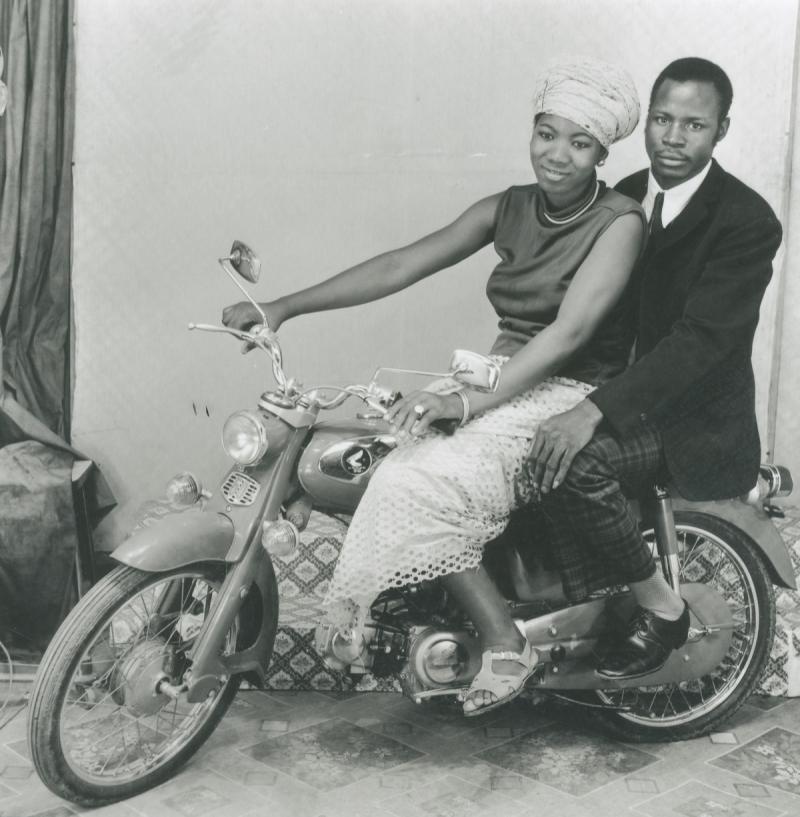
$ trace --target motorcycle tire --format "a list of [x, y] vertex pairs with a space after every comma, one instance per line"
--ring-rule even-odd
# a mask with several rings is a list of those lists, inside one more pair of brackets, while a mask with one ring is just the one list
[[[46, 786], [60, 797], [82, 806], [97, 807], [134, 796], [170, 778], [208, 739], [234, 699], [240, 683], [238, 675], [228, 679], [215, 695], [198, 704], [183, 703], [189, 713], [178, 712], [179, 700], [156, 694], [154, 683], [171, 643], [185, 644], [210, 606], [212, 596], [224, 577], [219, 565], [201, 564], [154, 574], [123, 566], [115, 568], [85, 595], [59, 628], [43, 658], [31, 693], [28, 724], [29, 745], [35, 769]], [[178, 589], [179, 608], [167, 614], [152, 613], [143, 599], [148, 598], [156, 611], [159, 585]], [[132, 750], [125, 741], [129, 730], [129, 741], [141, 740], [142, 759], [134, 755], [127, 774], [122, 767]], [[112, 742], [120, 724], [124, 756]], [[168, 733], [161, 756], [155, 753], [162, 731]], [[226, 648], [235, 647], [236, 627], [230, 628]], [[151, 621], [169, 624], [150, 632]], [[108, 751], [105, 763], [95, 756]], [[138, 613], [134, 605], [139, 598], [143, 601]], [[146, 720], [155, 716], [155, 730]], [[84, 732], [87, 746], [79, 745]], [[141, 710], [157, 709], [146, 716]], [[138, 738], [129, 726], [135, 725]]]
[[[737, 615], [730, 649], [714, 672], [696, 681], [659, 687], [596, 692], [603, 705], [628, 706], [628, 711], [601, 711], [599, 715], [613, 735], [627, 742], [658, 742], [684, 740], [708, 734], [733, 715], [745, 702], [759, 682], [769, 658], [774, 638], [776, 609], [774, 591], [765, 560], [756, 544], [738, 528], [721, 518], [698, 512], [675, 512], [675, 521], [679, 544], [681, 580], [689, 581], [712, 581]], [[651, 530], [643, 532], [647, 541], [655, 541]]]

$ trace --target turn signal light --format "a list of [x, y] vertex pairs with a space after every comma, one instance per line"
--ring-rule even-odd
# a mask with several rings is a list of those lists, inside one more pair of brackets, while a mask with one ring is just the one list
[[187, 507], [195, 504], [203, 493], [201, 483], [191, 473], [185, 472], [172, 478], [168, 483], [166, 489], [166, 495], [168, 500], [174, 505]]
[[269, 554], [286, 561], [291, 560], [296, 553], [299, 542], [299, 532], [297, 527], [287, 520], [267, 521], [262, 524], [262, 545]]
[[755, 504], [761, 504], [764, 500], [774, 497], [785, 497], [791, 494], [793, 490], [793, 478], [787, 467], [770, 464], [762, 464], [759, 469], [759, 476], [756, 484], [746, 496], [745, 501]]

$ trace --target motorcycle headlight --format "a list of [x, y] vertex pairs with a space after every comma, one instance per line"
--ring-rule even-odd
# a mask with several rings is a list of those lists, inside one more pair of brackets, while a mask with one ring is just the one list
[[259, 461], [267, 451], [268, 445], [268, 440], [266, 428], [260, 415], [252, 411], [243, 410], [235, 413], [228, 418], [223, 428], [222, 437], [223, 447], [228, 455], [241, 465], [250, 465]]

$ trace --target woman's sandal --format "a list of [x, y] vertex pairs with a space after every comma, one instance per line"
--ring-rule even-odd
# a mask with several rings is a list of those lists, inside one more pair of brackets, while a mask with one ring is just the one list
[[[469, 700], [469, 696], [479, 692], [489, 692], [497, 699], [491, 703], [468, 710], [464, 709], [465, 717], [473, 717], [483, 714], [509, 702], [518, 696], [523, 690], [526, 682], [535, 670], [538, 660], [538, 654], [527, 640], [522, 652], [488, 650], [483, 653], [481, 669], [474, 678], [465, 696], [465, 707]], [[493, 670], [493, 661], [513, 661], [520, 665], [521, 671], [516, 674], [498, 673]]]

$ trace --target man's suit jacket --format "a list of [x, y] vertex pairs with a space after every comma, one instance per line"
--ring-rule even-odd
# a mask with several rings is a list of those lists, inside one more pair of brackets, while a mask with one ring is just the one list
[[[755, 484], [761, 453], [755, 414], [755, 391], [751, 355], [761, 300], [772, 273], [772, 261], [781, 241], [781, 226], [768, 204], [758, 194], [713, 162], [708, 175], [680, 215], [659, 234], [651, 238], [634, 276], [639, 305], [636, 360], [626, 372], [597, 389], [590, 397], [619, 436], [636, 430], [642, 423], [655, 425], [661, 432], [667, 469], [679, 492], [689, 499], [719, 499], [744, 494]], [[641, 202], [647, 190], [648, 170], [643, 170], [621, 181], [615, 189]]]

